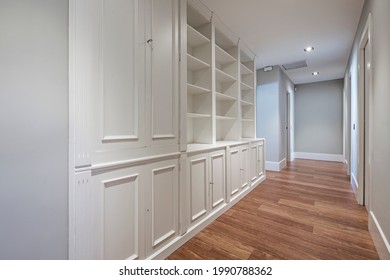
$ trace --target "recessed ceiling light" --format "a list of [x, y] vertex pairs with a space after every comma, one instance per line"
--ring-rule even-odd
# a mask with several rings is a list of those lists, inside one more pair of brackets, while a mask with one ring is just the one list
[[303, 50], [306, 52], [310, 52], [314, 50], [314, 47], [310, 46], [307, 47]]
[[313, 72], [312, 75], [315, 76], [319, 75], [319, 72]]

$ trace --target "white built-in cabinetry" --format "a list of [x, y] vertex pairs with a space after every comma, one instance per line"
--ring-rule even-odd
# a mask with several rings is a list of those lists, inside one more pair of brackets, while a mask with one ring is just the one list
[[184, 0], [70, 0], [70, 40], [69, 67], [70, 71], [69, 228], [69, 255], [71, 259], [132, 259], [163, 258], [230, 207], [264, 179], [264, 139], [255, 139], [255, 71], [254, 55], [237, 39], [224, 29], [198, 1]]

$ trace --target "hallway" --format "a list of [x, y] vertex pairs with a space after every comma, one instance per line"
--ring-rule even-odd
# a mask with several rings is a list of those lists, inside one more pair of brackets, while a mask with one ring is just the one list
[[351, 190], [345, 166], [339, 163], [302, 160], [296, 160], [291, 163], [281, 172], [267, 172], [267, 180], [215, 221], [167, 258], [171, 260], [188, 259], [295, 259], [329, 259], [333, 260], [344, 259], [379, 259], [368, 229], [368, 216], [365, 208], [356, 204], [355, 196]]

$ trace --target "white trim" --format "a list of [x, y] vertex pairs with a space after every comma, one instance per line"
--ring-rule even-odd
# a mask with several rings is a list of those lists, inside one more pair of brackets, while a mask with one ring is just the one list
[[[372, 20], [371, 12], [369, 14], [359, 42], [357, 55], [358, 63], [358, 98], [358, 147], [358, 160], [358, 169], [357, 173], [359, 175], [357, 179], [361, 187], [356, 194], [357, 202], [361, 205], [366, 204], [366, 207], [370, 207], [370, 203], [365, 200], [371, 199], [372, 195], [371, 180], [371, 167], [368, 163], [372, 162], [372, 147], [371, 149], [372, 142], [371, 131], [372, 113], [370, 107], [372, 103], [372, 70], [369, 71], [366, 74], [369, 75], [369, 81], [368, 92], [366, 92], [365, 79], [365, 59], [364, 54], [365, 48], [368, 48], [369, 54], [369, 60], [372, 69], [373, 65], [373, 61], [371, 56], [372, 52], [371, 32]], [[368, 199], [366, 197], [366, 189], [369, 192]]]
[[359, 187], [357, 180], [354, 174], [355, 173], [351, 173], [351, 186], [356, 196], [357, 191]]
[[290, 161], [294, 161], [295, 159], [295, 154], [293, 151], [290, 156]]
[[275, 171], [279, 172], [280, 171], [284, 168], [286, 167], [286, 159], [281, 160], [283, 161], [278, 162], [274, 162], [266, 161], [265, 164], [265, 169], [271, 171]]
[[343, 155], [335, 154], [331, 154], [313, 153], [299, 152], [295, 152], [293, 156], [297, 159], [307, 159], [312, 160], [327, 161], [340, 162], [344, 162], [344, 157]]
[[369, 221], [369, 229], [380, 259], [384, 260], [382, 259], [390, 260], [390, 244], [383, 231], [380, 225], [373, 212], [371, 211], [370, 210]]

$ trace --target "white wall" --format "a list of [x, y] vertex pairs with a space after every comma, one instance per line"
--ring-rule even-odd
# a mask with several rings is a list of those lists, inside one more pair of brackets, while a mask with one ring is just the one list
[[339, 155], [343, 155], [343, 88], [344, 84], [343, 80], [335, 80], [331, 81], [322, 82], [298, 85], [295, 95], [295, 151], [299, 153], [305, 153]]
[[261, 69], [257, 70], [257, 95], [256, 99], [257, 135], [258, 138], [265, 138], [267, 142], [266, 149], [266, 162], [269, 169], [280, 169], [271, 167], [279, 164], [282, 169], [287, 158], [287, 133], [286, 129], [287, 121], [287, 101], [286, 97], [287, 92], [294, 93], [294, 85], [284, 72], [283, 72], [279, 66], [274, 66], [272, 71], [265, 72]]
[[0, 259], [66, 259], [68, 255], [68, 182], [67, 176], [68, 166], [68, 40], [68, 0], [1, 0], [0, 5], [0, 124], [1, 129], [0, 146], [0, 176], [1, 180], [0, 195]]
[[[390, 202], [390, 174], [388, 166], [390, 161], [390, 147], [389, 143], [390, 135], [390, 111], [388, 107], [390, 103], [390, 93], [389, 95], [390, 81], [389, 77], [390, 69], [390, 34], [387, 29], [390, 24], [389, 10], [390, 12], [390, 1], [386, 0], [366, 0], [363, 10], [351, 55], [347, 72], [351, 72], [352, 85], [351, 86], [351, 124], [357, 124], [357, 129], [359, 128], [358, 117], [358, 63], [357, 59], [358, 53], [358, 45], [370, 12], [372, 15], [372, 61], [371, 65], [372, 75], [372, 126], [370, 129], [372, 139], [371, 186], [372, 191], [371, 195], [370, 212], [370, 229], [381, 258], [385, 258], [390, 259]], [[351, 157], [352, 173], [359, 178], [357, 173], [359, 161], [358, 150], [359, 145], [358, 136], [358, 131], [351, 129]]]

